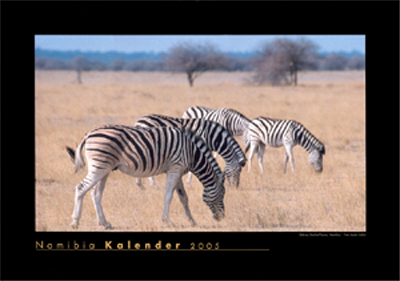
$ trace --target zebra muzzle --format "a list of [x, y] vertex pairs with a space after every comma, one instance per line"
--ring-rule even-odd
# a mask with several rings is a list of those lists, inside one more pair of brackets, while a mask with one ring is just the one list
[[220, 221], [225, 217], [224, 212], [218, 211], [217, 212], [213, 214], [213, 218], [218, 221]]

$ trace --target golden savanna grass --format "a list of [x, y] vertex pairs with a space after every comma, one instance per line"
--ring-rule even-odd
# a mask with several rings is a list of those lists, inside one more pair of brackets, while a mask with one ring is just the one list
[[[184, 184], [189, 197], [189, 205], [198, 226], [191, 228], [176, 194], [171, 202], [170, 217], [176, 228], [165, 228], [161, 220], [164, 198], [165, 174], [154, 177], [159, 188], [151, 188], [145, 178], [146, 190], [142, 191], [136, 186], [134, 178], [117, 171], [111, 173], [107, 181], [102, 203], [107, 220], [113, 225], [115, 231], [365, 231], [366, 216], [365, 147], [365, 73], [356, 71], [334, 72], [314, 72], [300, 73], [298, 87], [253, 86], [245, 82], [252, 73], [235, 73], [211, 72], [201, 75], [190, 89], [185, 74], [117, 72], [84, 72], [82, 76], [83, 84], [76, 84], [76, 72], [50, 71], [36, 71], [35, 76], [35, 115], [36, 231], [69, 231], [74, 202], [75, 186], [86, 176], [87, 166], [74, 175], [74, 166], [65, 150], [66, 145], [75, 148], [86, 132], [99, 125], [108, 124], [134, 125], [138, 117], [152, 113], [180, 117], [187, 108], [194, 105], [202, 105], [214, 108], [233, 108], [252, 119], [258, 116], [298, 120], [325, 144], [324, 171], [320, 174], [315, 173], [308, 161], [308, 153], [298, 145], [293, 149], [296, 173], [292, 174], [289, 163], [287, 173], [283, 175], [284, 148], [267, 148], [264, 157], [265, 174], [261, 175], [255, 156], [253, 160], [251, 173], [247, 174], [247, 164], [243, 170], [239, 189], [226, 187], [225, 203], [226, 215], [224, 220], [217, 222], [212, 219], [211, 212], [202, 200], [203, 187], [194, 176], [191, 186]], [[91, 197], [89, 192], [85, 197], [79, 231], [103, 231], [98, 225]], [[218, 161], [222, 170], [225, 164], [219, 156]], [[244, 150], [243, 140], [239, 137], [238, 142]]]

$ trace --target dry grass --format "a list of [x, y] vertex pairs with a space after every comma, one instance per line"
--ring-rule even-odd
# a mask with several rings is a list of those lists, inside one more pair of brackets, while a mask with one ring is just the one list
[[[299, 87], [250, 86], [244, 82], [250, 73], [206, 73], [195, 81], [194, 87], [190, 88], [184, 75], [164, 73], [98, 72], [82, 73], [83, 85], [75, 84], [76, 72], [41, 71], [35, 73], [36, 231], [71, 231], [69, 225], [73, 208], [75, 187], [85, 177], [87, 169], [74, 174], [74, 167], [64, 149], [65, 145], [75, 147], [86, 132], [94, 127], [108, 123], [133, 125], [138, 117], [151, 113], [156, 113], [180, 117], [187, 108], [193, 105], [202, 105], [214, 108], [225, 107], [235, 109], [252, 119], [258, 116], [292, 119], [299, 121], [326, 145], [323, 174], [316, 174], [308, 162], [308, 155], [300, 146], [293, 149], [297, 174], [292, 174], [289, 165], [287, 174], [282, 174], [284, 148], [266, 148], [264, 159], [266, 174], [261, 176], [255, 157], [250, 175], [244, 167], [239, 189], [227, 189], [225, 198], [226, 218], [218, 223], [212, 219], [210, 210], [202, 201], [202, 186], [195, 178], [190, 186], [186, 186], [191, 210], [198, 226], [190, 227], [178, 198], [174, 195], [169, 215], [177, 228], [165, 229], [161, 219], [166, 175], [155, 176], [159, 188], [150, 188], [146, 179], [146, 191], [140, 191], [133, 178], [119, 172], [112, 172], [108, 179], [102, 202], [107, 220], [115, 227], [115, 231], [365, 231], [365, 83], [365, 72], [312, 72], [299, 74]], [[96, 217], [91, 197], [89, 192], [85, 197], [79, 231], [102, 231], [97, 225]], [[218, 157], [222, 169], [225, 163]]]

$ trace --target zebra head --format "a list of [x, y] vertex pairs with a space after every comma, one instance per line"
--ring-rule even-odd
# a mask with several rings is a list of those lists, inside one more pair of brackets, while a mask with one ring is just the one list
[[211, 210], [213, 214], [213, 218], [218, 221], [220, 221], [224, 218], [225, 214], [223, 198], [224, 198], [225, 191], [224, 184], [224, 180], [225, 178], [224, 173], [217, 175], [218, 179], [216, 183], [216, 189], [218, 193], [211, 201], [206, 192], [203, 193], [203, 201], [208, 205]]
[[323, 156], [325, 153], [325, 149], [323, 144], [319, 144], [315, 146], [315, 148], [309, 154], [309, 161], [315, 170], [316, 172], [321, 173], [323, 170]]
[[224, 183], [225, 175], [220, 169], [214, 157], [213, 158], [209, 149], [202, 139], [197, 136], [192, 132], [188, 130], [183, 130], [185, 136], [189, 138], [192, 142], [197, 149], [198, 155], [197, 157], [193, 157], [194, 163], [191, 170], [198, 178], [202, 183], [204, 187], [203, 200], [205, 203], [211, 210], [213, 214], [213, 218], [218, 221], [224, 218], [224, 205], [223, 201], [225, 193]]
[[224, 218], [225, 214], [224, 204], [223, 199], [224, 199], [225, 191], [224, 183], [225, 177], [224, 173], [220, 174], [222, 175], [218, 175], [218, 177], [217, 184], [219, 188], [218, 189], [220, 192], [218, 197], [216, 201], [216, 213], [213, 214], [213, 218], [218, 221], [222, 220]]

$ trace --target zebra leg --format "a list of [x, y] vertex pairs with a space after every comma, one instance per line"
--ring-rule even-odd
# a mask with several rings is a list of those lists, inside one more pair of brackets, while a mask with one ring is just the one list
[[251, 143], [250, 154], [249, 153], [248, 166], [248, 173], [250, 173], [251, 167], [252, 157], [253, 159], [254, 153], [258, 150], [259, 144], [260, 143]]
[[157, 186], [153, 177], [148, 177], [150, 186], [152, 186], [158, 188], [158, 186]]
[[263, 161], [263, 156], [265, 149], [265, 144], [261, 143], [259, 144], [258, 159], [258, 163], [262, 174], [264, 174], [265, 170], [264, 172]]
[[189, 220], [192, 224], [192, 226], [195, 226], [196, 224], [191, 214], [188, 204], [188, 197], [186, 192], [184, 188], [182, 180], [180, 180], [176, 189], [177, 194], [178, 192], [179, 198], [184, 208], [186, 214]]
[[294, 164], [294, 160], [292, 152], [293, 145], [291, 144], [286, 144], [285, 147], [285, 155], [284, 170], [284, 174], [286, 170], [286, 165], [288, 157], [290, 160], [292, 171], [294, 173], [295, 173]]
[[141, 190], [145, 190], [145, 188], [143, 184], [142, 183], [141, 178], [136, 178], [136, 183], [137, 185]]
[[286, 167], [288, 159], [289, 158], [287, 153], [286, 150], [285, 148], [284, 159], [283, 173], [286, 173]]
[[181, 175], [178, 173], [168, 173], [167, 171], [167, 179], [165, 189], [164, 203], [164, 207], [162, 216], [161, 220], [166, 223], [166, 227], [173, 226], [175, 225], [172, 222], [169, 218], [169, 209], [171, 201], [172, 201], [174, 189], [178, 186], [179, 182], [181, 179]]
[[108, 177], [108, 174], [102, 178], [91, 191], [92, 198], [95, 208], [99, 225], [104, 226], [104, 229], [112, 229], [112, 227], [110, 223], [106, 221], [101, 204], [101, 200], [105, 186], [106, 181]]
[[101, 173], [89, 172], [87, 176], [76, 186], [75, 199], [75, 203], [74, 210], [72, 216], [73, 222], [69, 225], [73, 227], [71, 228], [77, 229], [79, 224], [79, 220], [81, 216], [82, 207], [82, 203], [84, 195], [101, 179], [106, 175], [110, 172], [109, 171], [103, 170]]

